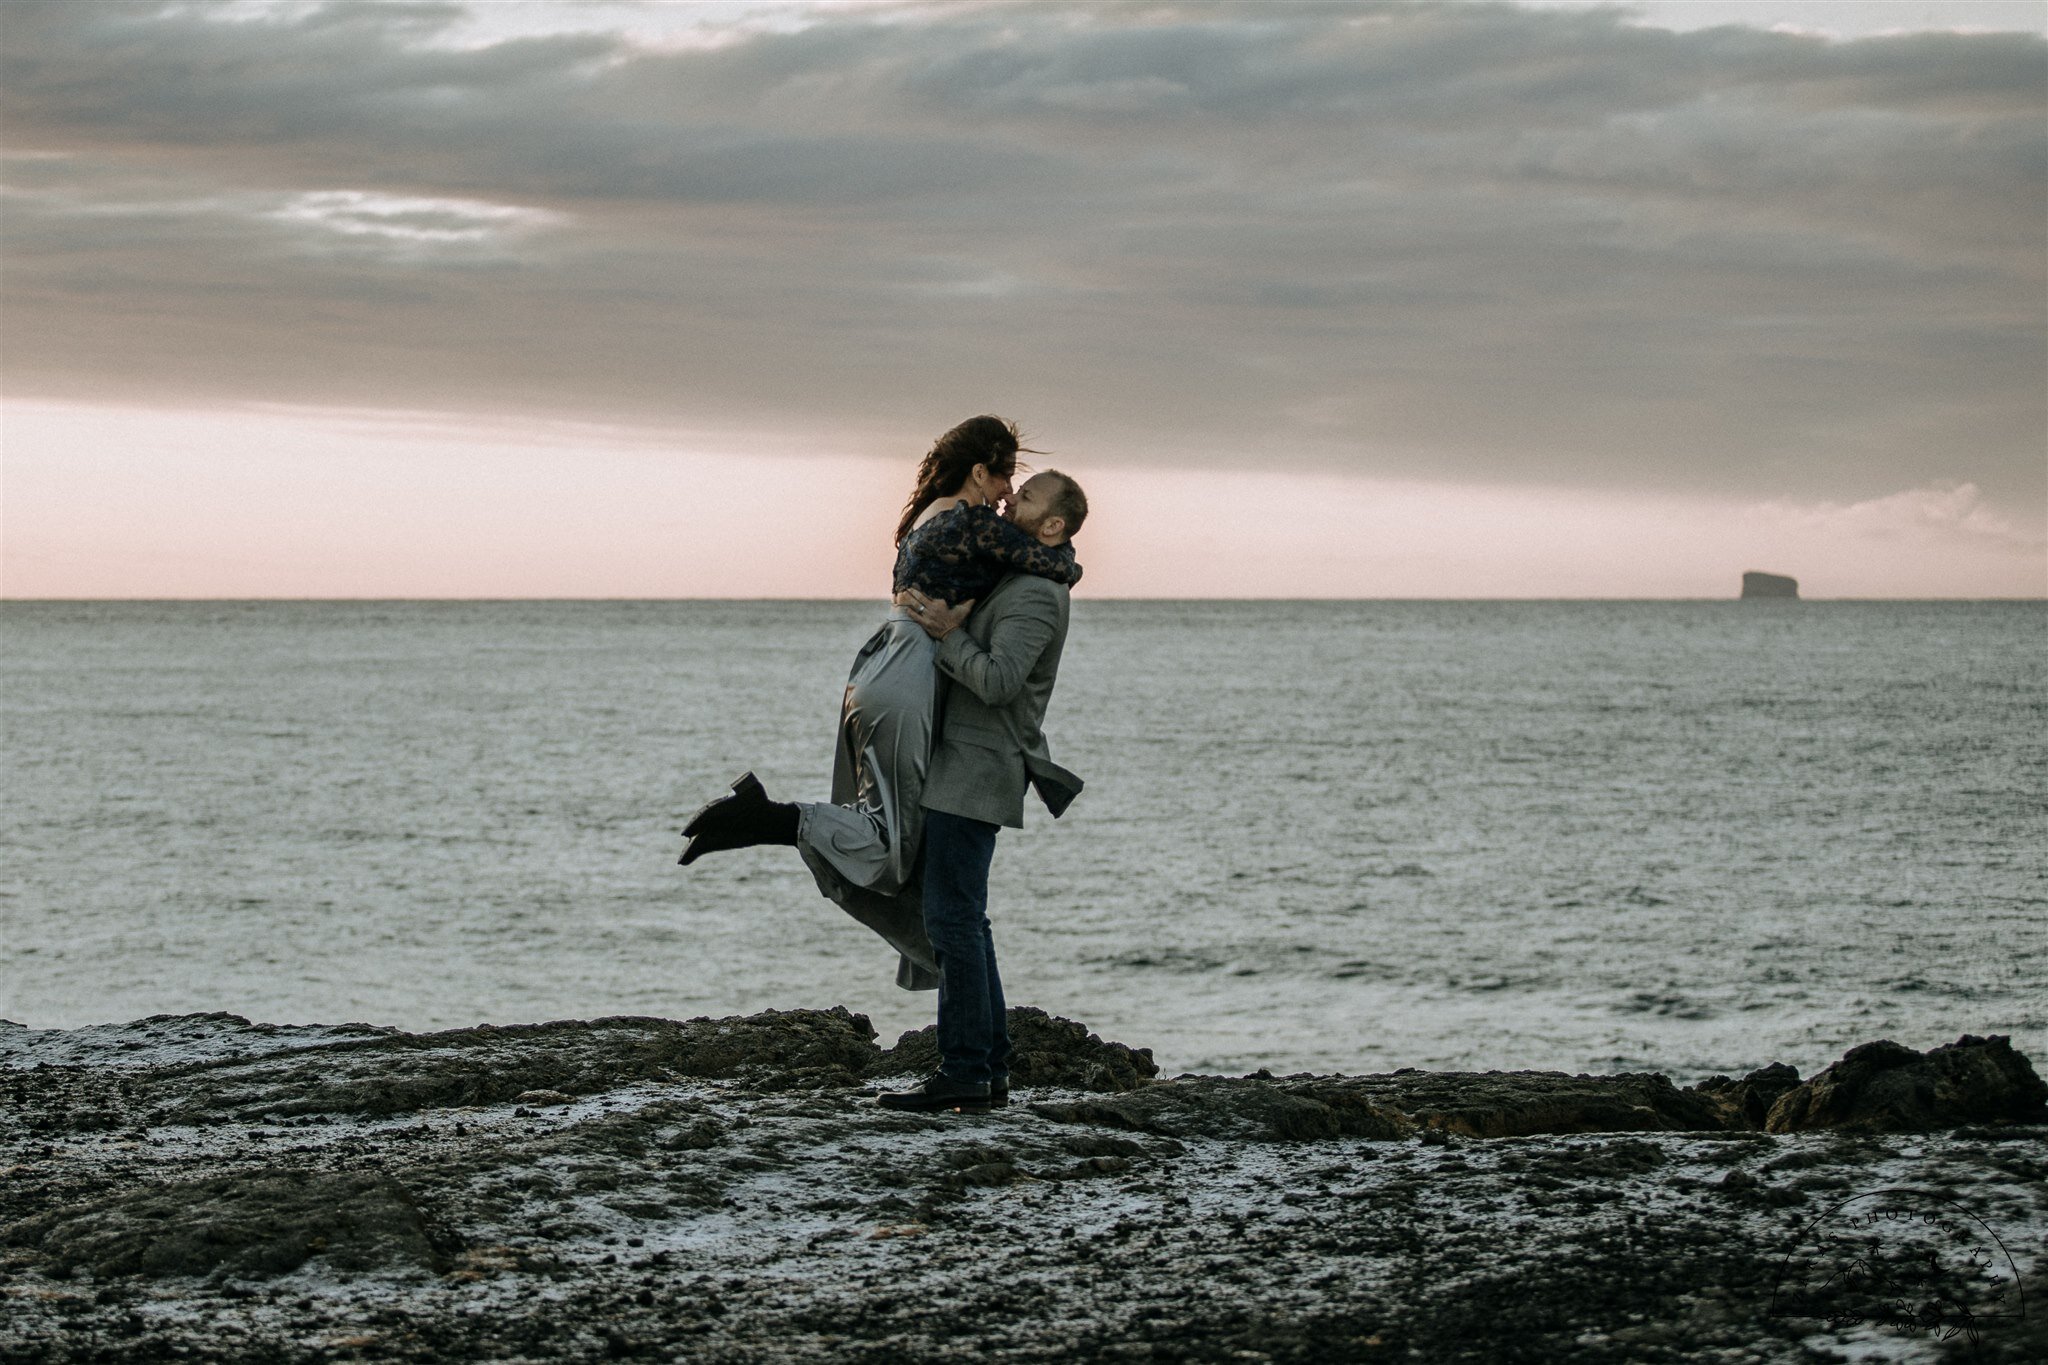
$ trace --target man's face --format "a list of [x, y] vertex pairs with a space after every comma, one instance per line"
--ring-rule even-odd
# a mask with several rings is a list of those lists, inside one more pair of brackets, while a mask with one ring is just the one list
[[1021, 529], [1032, 534], [1037, 534], [1041, 524], [1049, 513], [1049, 502], [1055, 490], [1054, 481], [1044, 474], [1038, 474], [1027, 480], [1005, 506], [1004, 515]]

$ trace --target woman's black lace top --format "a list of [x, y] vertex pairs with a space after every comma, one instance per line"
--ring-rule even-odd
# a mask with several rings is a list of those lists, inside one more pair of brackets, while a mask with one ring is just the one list
[[1070, 587], [1083, 575], [1070, 543], [1050, 548], [1005, 519], [991, 506], [972, 507], [962, 504], [932, 517], [913, 529], [901, 543], [893, 575], [893, 592], [911, 588], [953, 604], [983, 597], [1009, 571], [1027, 572]]

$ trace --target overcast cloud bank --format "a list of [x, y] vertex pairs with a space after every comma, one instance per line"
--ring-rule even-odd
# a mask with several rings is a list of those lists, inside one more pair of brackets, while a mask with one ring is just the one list
[[1015, 413], [1105, 462], [1132, 460], [1860, 504], [1968, 483], [1985, 514], [2032, 534], [2041, 516], [2048, 409], [2048, 44], [2035, 34], [1915, 34], [1841, 42], [1737, 27], [1679, 33], [1628, 25], [1622, 15], [1477, 4], [872, 6], [736, 28], [718, 45], [650, 46], [604, 32], [479, 41], [477, 12], [458, 4], [202, 6], [9, 2], [0, 23], [9, 394], [192, 404], [255, 401], [469, 410], [755, 430], [873, 455], [983, 406]]

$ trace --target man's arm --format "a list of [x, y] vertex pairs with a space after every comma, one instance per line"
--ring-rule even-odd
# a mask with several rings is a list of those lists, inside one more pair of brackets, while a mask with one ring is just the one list
[[1052, 586], [1023, 582], [994, 609], [986, 648], [957, 624], [965, 615], [965, 609], [924, 602], [925, 629], [937, 639], [936, 665], [990, 706], [1004, 706], [1020, 692], [1035, 665], [1058, 630], [1058, 609]]

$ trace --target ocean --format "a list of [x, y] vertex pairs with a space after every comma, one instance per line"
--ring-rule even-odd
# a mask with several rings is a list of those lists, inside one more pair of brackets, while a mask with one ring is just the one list
[[[2041, 1065], [2048, 1052], [2048, 614], [2042, 603], [1714, 602], [1101, 602], [1079, 599], [1047, 733], [1088, 790], [1057, 823], [1036, 808], [998, 843], [991, 903], [1008, 995], [1153, 1051], [1166, 1071], [1663, 1070], [1681, 1083], [1783, 1059], [1807, 1071], [1874, 1037], [1924, 1048], [1968, 1034], [2006, 1033]], [[897, 991], [889, 950], [823, 899], [790, 849], [756, 849], [676, 867], [681, 820], [747, 767], [780, 799], [824, 799], [844, 672], [884, 606], [878, 602], [9, 602], [0, 623], [0, 1017], [44, 1029], [208, 1010], [279, 1023], [360, 1021], [419, 1029], [619, 1014], [684, 1017], [846, 1004], [892, 1035], [930, 1022], [933, 996]]]

